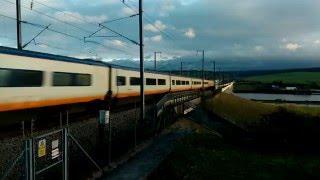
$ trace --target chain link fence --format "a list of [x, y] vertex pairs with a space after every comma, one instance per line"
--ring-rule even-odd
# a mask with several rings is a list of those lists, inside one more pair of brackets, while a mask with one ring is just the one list
[[[159, 115], [159, 104], [153, 103], [146, 105], [146, 119], [141, 123], [139, 116], [139, 104], [133, 103], [124, 110], [120, 112], [115, 112], [111, 109], [109, 116], [109, 122], [105, 124], [101, 124], [98, 112], [93, 116], [84, 119], [86, 120], [78, 121], [79, 117], [74, 116], [66, 111], [57, 114], [55, 117], [56, 127], [44, 130], [40, 128], [43, 122], [37, 123], [38, 119], [27, 125], [31, 128], [26, 128], [21, 125], [20, 136], [4, 139], [0, 141], [0, 178], [5, 179], [26, 179], [25, 165], [26, 161], [24, 143], [27, 138], [34, 137], [59, 129], [68, 128], [68, 175], [70, 179], [84, 179], [89, 177], [93, 177], [100, 173], [91, 173], [94, 172], [101, 172], [112, 168], [122, 161], [124, 157], [136, 152], [138, 146], [160, 133], [162, 129], [171, 124], [176, 120], [179, 115], [183, 114], [183, 110], [179, 112], [177, 106], [184, 103], [190, 99], [178, 95], [179, 101], [174, 99], [172, 104], [161, 108], [161, 112]], [[44, 179], [54, 177], [60, 178], [56, 175], [61, 173], [61, 165], [51, 170], [41, 173], [40, 179]], [[193, 94], [189, 94], [192, 99], [197, 97]], [[37, 147], [38, 143], [32, 146]], [[51, 146], [45, 149], [52, 149]], [[47, 141], [53, 143], [50, 139]], [[40, 162], [45, 164], [47, 162]]]

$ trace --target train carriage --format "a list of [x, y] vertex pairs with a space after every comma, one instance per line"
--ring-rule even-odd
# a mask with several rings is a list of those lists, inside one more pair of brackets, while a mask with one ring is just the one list
[[[117, 99], [117, 101], [133, 97], [138, 97], [140, 93], [140, 76], [139, 71], [129, 68], [111, 65], [107, 63], [98, 61], [84, 59], [80, 59], [29, 51], [20, 51], [12, 48], [0, 47], [0, 112], [15, 111], [29, 109], [77, 104], [80, 103], [101, 102], [105, 101], [109, 98]], [[194, 90], [202, 89], [202, 79], [170, 75], [157, 72], [150, 72], [146, 71], [144, 80], [145, 86], [145, 94], [148, 96], [159, 95], [171, 92]], [[214, 86], [213, 81], [205, 80], [204, 87], [207, 88]]]

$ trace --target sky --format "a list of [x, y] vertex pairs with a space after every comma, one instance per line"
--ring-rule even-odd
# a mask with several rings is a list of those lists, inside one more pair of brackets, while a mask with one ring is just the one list
[[[219, 59], [225, 63], [241, 63], [244, 58], [244, 64], [249, 60], [266, 63], [270, 61], [280, 61], [284, 64], [290, 64], [290, 62], [303, 62], [308, 65], [309, 60], [311, 66], [320, 66], [320, 0], [314, 0], [191, 0], [144, 0], [144, 30], [145, 56], [147, 60], [153, 59], [153, 51], [159, 51], [163, 52], [158, 59], [164, 60], [187, 57], [193, 57], [198, 58], [196, 51], [204, 49], [207, 59]], [[127, 40], [119, 37], [100, 37], [103, 36], [114, 36], [113, 32], [103, 29], [94, 35], [98, 37], [86, 38], [88, 42], [84, 43], [83, 39], [99, 29], [99, 23], [136, 14], [135, 10], [138, 6], [138, 0], [124, 0], [133, 10], [127, 7], [118, 0], [22, 0], [22, 20], [51, 27], [51, 29], [66, 33], [75, 37], [66, 36], [46, 30], [24, 49], [83, 58], [100, 58], [106, 61], [118, 59], [139, 59], [138, 46]], [[14, 20], [6, 18], [1, 15], [15, 17], [15, 11], [14, 0], [0, 0], [0, 46], [16, 47], [15, 33], [16, 25]], [[124, 20], [106, 23], [104, 25], [128, 37], [134, 41], [138, 41], [138, 18], [136, 16]], [[28, 24], [23, 24], [23, 44], [29, 41], [42, 29]], [[297, 67], [302, 63], [291, 63], [290, 67]]]

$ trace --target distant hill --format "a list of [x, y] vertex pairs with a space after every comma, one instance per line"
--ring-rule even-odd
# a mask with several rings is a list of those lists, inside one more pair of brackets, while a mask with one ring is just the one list
[[[209, 71], [213, 71], [213, 60], [217, 61], [216, 62], [216, 68], [217, 72], [220, 69], [224, 71], [243, 72], [243, 71], [252, 73], [259, 72], [257, 73], [266, 72], [277, 70], [281, 71], [291, 69], [309, 69], [318, 71], [319, 68], [313, 68], [316, 67], [320, 67], [320, 60], [315, 58], [311, 58], [308, 60], [304, 59], [290, 58], [285, 59], [267, 58], [236, 58], [232, 59], [228, 58], [212, 58], [206, 57], [205, 62], [205, 70]], [[161, 60], [157, 61], [157, 69], [163, 71], [179, 71], [181, 59], [172, 59], [170, 60]], [[183, 70], [201, 70], [202, 64], [201, 57], [185, 57], [182, 59], [183, 65]], [[114, 60], [109, 63], [130, 67], [137, 68], [139, 67], [139, 61], [135, 60], [125, 59], [120, 60]], [[154, 69], [154, 60], [145, 60], [145, 68], [152, 70]]]
[[[316, 60], [310, 61], [300, 61], [297, 63], [295, 59], [291, 61], [287, 60], [280, 61], [270, 60], [267, 64], [266, 61], [243, 60], [242, 61], [238, 60], [224, 62], [220, 59], [216, 59], [216, 72], [214, 77], [213, 68], [213, 61], [207, 60], [205, 63], [205, 70], [204, 74], [206, 79], [215, 79], [213, 78], [220, 79], [226, 81], [241, 79], [253, 76], [265, 75], [278, 73], [299, 72], [320, 72], [320, 61]], [[201, 66], [202, 66], [200, 57], [198, 58], [184, 58], [182, 62], [183, 62], [183, 68], [182, 75], [201, 78], [202, 77]], [[161, 60], [157, 62], [157, 70], [163, 72], [179, 75], [181, 74], [180, 69], [180, 64], [181, 60], [175, 59], [171, 60]], [[124, 59], [122, 60], [114, 60], [109, 63], [123, 66], [135, 68], [139, 68], [139, 61], [133, 60]], [[150, 60], [146, 60], [144, 65], [146, 70], [154, 70], [154, 61]], [[297, 69], [296, 65], [299, 65]], [[311, 67], [313, 66], [319, 66], [317, 67]], [[287, 63], [285, 66], [285, 61]]]

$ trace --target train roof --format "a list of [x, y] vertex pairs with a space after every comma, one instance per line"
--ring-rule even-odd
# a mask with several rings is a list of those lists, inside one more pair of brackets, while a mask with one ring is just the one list
[[[139, 69], [138, 68], [124, 67], [126, 66], [117, 65], [101, 61], [99, 61], [92, 59], [82, 59], [71, 57], [46, 53], [33, 51], [27, 50], [19, 50], [15, 48], [0, 46], [0, 53], [12, 55], [23, 56], [36, 58], [52, 60], [59, 61], [69, 62], [83, 64], [98, 66], [111, 67], [127, 70], [139, 71]], [[168, 73], [158, 72], [160, 71], [145, 70], [145, 72], [150, 73], [154, 73], [166, 75], [170, 75]], [[187, 77], [183, 76], [175, 75], [173, 76], [188, 78], [192, 78], [194, 77]], [[201, 78], [193, 78], [195, 79], [199, 79]]]

